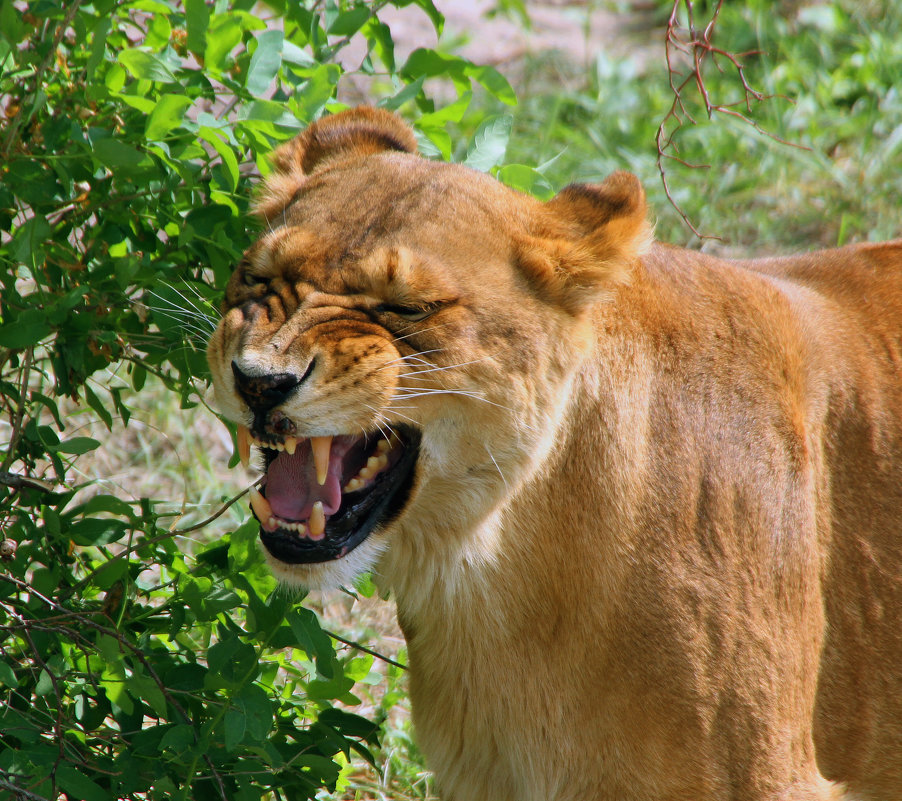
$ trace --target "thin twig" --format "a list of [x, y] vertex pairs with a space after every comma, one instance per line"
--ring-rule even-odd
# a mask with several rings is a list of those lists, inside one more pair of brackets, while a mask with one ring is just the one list
[[19, 391], [19, 401], [6, 456], [0, 468], [5, 473], [15, 460], [15, 455], [19, 440], [22, 434], [22, 424], [24, 419], [28, 387], [33, 356], [33, 348], [28, 348], [25, 352]]
[[356, 650], [366, 653], [387, 663], [406, 671], [408, 670], [408, 666], [398, 662], [386, 656], [355, 641], [347, 639], [331, 631], [323, 629], [326, 634], [336, 640]]

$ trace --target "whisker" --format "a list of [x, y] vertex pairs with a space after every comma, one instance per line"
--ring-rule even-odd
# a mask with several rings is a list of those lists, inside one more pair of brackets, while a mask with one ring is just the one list
[[406, 374], [400, 374], [400, 377], [407, 377], [425, 373], [448, 370], [457, 368], [481, 362], [494, 357], [490, 355], [488, 355], [478, 359], [450, 365], [416, 370], [414, 372]]
[[399, 362], [405, 362], [409, 360], [415, 360], [430, 366], [435, 366], [434, 363], [420, 357], [426, 354], [439, 352], [445, 349], [431, 349], [433, 350], [422, 351], [405, 356], [399, 356], [398, 358], [387, 361], [377, 369], [381, 370]]
[[489, 456], [499, 473], [505, 486], [508, 490], [510, 489], [505, 477], [501, 469], [487, 445], [484, 445], [485, 449]]
[[389, 406], [389, 410], [401, 417], [407, 420], [416, 426], [420, 425], [419, 421], [415, 420], [412, 418], [390, 407]]
[[[450, 323], [442, 323], [444, 324], [437, 325], [418, 331], [412, 331], [411, 333], [400, 336], [393, 337], [393, 341], [400, 341], [414, 335], [421, 334], [431, 331], [437, 330], [441, 328], [447, 327]], [[412, 326], [405, 326], [398, 330], [403, 331]]]

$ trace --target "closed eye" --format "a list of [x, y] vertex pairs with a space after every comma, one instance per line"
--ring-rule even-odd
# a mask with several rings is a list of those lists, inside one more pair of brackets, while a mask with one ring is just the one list
[[437, 311], [440, 304], [429, 304], [418, 306], [407, 306], [391, 304], [381, 304], [375, 307], [375, 311], [380, 314], [390, 314], [411, 322], [417, 322], [425, 319]]
[[243, 283], [247, 286], [252, 287], [267, 283], [267, 278], [254, 274], [246, 269], [243, 276]]

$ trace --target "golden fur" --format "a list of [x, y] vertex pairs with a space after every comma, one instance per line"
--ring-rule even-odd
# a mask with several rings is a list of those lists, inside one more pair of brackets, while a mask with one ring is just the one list
[[[311, 566], [272, 563], [281, 580], [315, 586], [340, 583], [373, 564], [394, 593], [408, 645], [415, 728], [445, 801], [641, 801], [902, 799], [902, 242], [859, 245], [782, 259], [731, 262], [651, 242], [643, 192], [634, 176], [619, 172], [600, 185], [572, 185], [546, 204], [513, 191], [483, 174], [417, 157], [410, 129], [387, 112], [358, 109], [322, 120], [278, 152], [258, 206], [266, 228], [227, 288], [224, 318], [209, 347], [217, 398], [229, 418], [250, 423], [228, 368], [233, 358], [269, 374], [318, 367], [282, 408], [304, 437], [414, 424], [423, 434], [412, 493], [402, 514], [343, 559]], [[378, 315], [378, 303], [424, 307], [432, 314], [416, 323]]]

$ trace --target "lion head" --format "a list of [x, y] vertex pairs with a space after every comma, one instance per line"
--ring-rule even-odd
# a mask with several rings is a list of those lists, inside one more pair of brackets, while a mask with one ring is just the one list
[[439, 163], [417, 156], [413, 131], [397, 117], [382, 110], [359, 108], [324, 118], [277, 151], [255, 208], [264, 228], [237, 266], [226, 289], [222, 317], [208, 349], [218, 406], [238, 427], [239, 450], [244, 460], [259, 447], [265, 476], [251, 494], [263, 544], [278, 578], [308, 586], [345, 584], [385, 553], [384, 572], [399, 564], [419, 578], [451, 557], [492, 559], [492, 543], [474, 541], [491, 535], [487, 522], [551, 453], [570, 381], [583, 353], [592, 346], [591, 309], [630, 277], [631, 267], [651, 239], [643, 192], [635, 176], [618, 172], [599, 185], [571, 185], [546, 204], [510, 189], [489, 176], [456, 164]]

